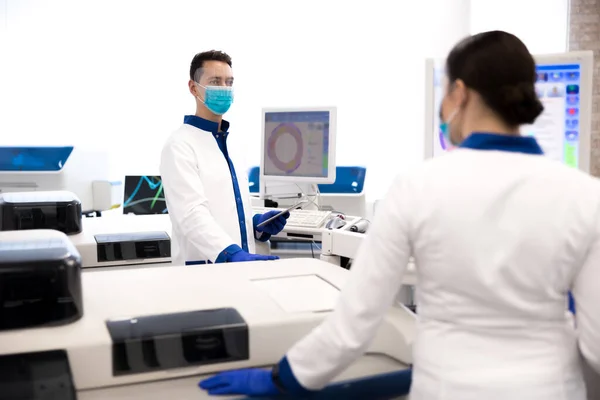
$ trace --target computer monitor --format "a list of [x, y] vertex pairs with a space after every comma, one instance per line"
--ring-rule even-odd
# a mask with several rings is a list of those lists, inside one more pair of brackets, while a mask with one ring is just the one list
[[[535, 56], [537, 71], [536, 89], [545, 109], [533, 125], [523, 126], [521, 130], [522, 135], [535, 137], [547, 156], [589, 173], [591, 138], [593, 54], [590, 50], [552, 55], [543, 55]], [[425, 138], [425, 157], [430, 158], [445, 153], [451, 146], [445, 142], [439, 128], [439, 109], [444, 89], [444, 61], [428, 59], [426, 63], [426, 115]]]
[[167, 209], [162, 182], [161, 176], [125, 176], [124, 193], [123, 214], [147, 215], [158, 214], [167, 214]]
[[284, 183], [327, 184], [335, 182], [336, 174], [335, 153], [336, 119], [337, 111], [335, 107], [322, 107], [318, 108], [296, 108], [262, 109], [262, 143], [260, 177], [260, 181], [265, 183], [274, 182]]

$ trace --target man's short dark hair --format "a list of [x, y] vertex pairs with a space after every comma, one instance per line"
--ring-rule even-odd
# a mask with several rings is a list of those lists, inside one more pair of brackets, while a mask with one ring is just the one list
[[204, 63], [207, 61], [217, 61], [225, 63], [232, 67], [232, 61], [231, 57], [227, 54], [221, 51], [214, 50], [210, 50], [196, 54], [193, 59], [191, 63], [190, 70], [190, 80], [199, 80], [201, 75], [195, 76], [199, 72], [198, 70], [204, 67]]

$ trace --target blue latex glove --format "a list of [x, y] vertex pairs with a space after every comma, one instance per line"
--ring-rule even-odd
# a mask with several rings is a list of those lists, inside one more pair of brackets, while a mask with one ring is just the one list
[[278, 214], [280, 211], [275, 210], [273, 211], [269, 211], [261, 215], [257, 220], [256, 226], [256, 231], [266, 233], [272, 235], [276, 235], [283, 230], [290, 215], [289, 212], [283, 214], [262, 226], [258, 227], [259, 224]]
[[280, 258], [277, 256], [265, 255], [255, 254], [249, 253], [243, 250], [238, 251], [228, 257], [228, 262], [240, 262], [257, 261], [276, 260]]
[[270, 370], [256, 369], [245, 369], [243, 370], [238, 370], [223, 372], [199, 382], [199, 388], [207, 391], [209, 395], [244, 395], [252, 397], [268, 396], [272, 396], [280, 394], [272, 379]]

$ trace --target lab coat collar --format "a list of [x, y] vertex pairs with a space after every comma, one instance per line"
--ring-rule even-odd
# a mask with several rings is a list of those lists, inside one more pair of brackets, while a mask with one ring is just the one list
[[[184, 123], [195, 127], [201, 130], [209, 132], [216, 136], [219, 132], [219, 124], [215, 122], [204, 119], [195, 115], [186, 115], [184, 118]], [[225, 120], [222, 120], [220, 127], [221, 132], [225, 133], [225, 136], [228, 132], [229, 126], [229, 122]]]
[[478, 150], [492, 150], [523, 153], [528, 154], [542, 155], [543, 151], [534, 137], [515, 136], [476, 132], [471, 134], [468, 138], [464, 140], [460, 147]]

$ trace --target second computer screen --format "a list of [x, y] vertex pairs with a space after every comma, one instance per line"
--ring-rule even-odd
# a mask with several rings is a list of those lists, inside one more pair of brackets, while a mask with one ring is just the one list
[[[573, 62], [568, 63], [554, 63], [548, 64], [538, 63], [536, 88], [537, 94], [544, 106], [544, 111], [532, 125], [526, 125], [521, 128], [522, 135], [535, 137], [544, 151], [545, 155], [575, 168], [579, 168], [580, 124], [580, 94], [581, 64]], [[439, 128], [439, 109], [444, 93], [444, 71], [439, 65], [434, 71], [434, 106], [433, 122], [434, 126], [433, 151], [433, 157], [443, 154], [453, 146], [447, 142]]]

